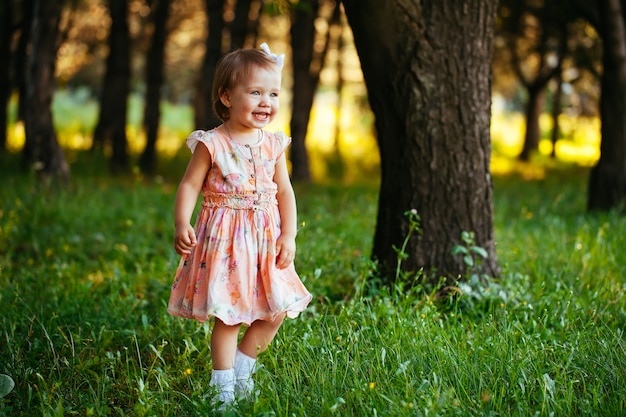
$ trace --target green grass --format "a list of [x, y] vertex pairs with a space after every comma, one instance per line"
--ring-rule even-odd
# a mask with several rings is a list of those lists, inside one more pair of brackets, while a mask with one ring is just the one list
[[[260, 362], [262, 366], [256, 376], [258, 401], [243, 403], [232, 415], [250, 416], [620, 416], [626, 408], [626, 345], [623, 335], [625, 323], [626, 219], [615, 213], [590, 215], [585, 213], [585, 172], [550, 171], [546, 180], [527, 182], [515, 177], [495, 178], [496, 237], [502, 277], [488, 286], [470, 286], [453, 302], [442, 302], [432, 297], [432, 292], [420, 286], [409, 292], [396, 288], [384, 289], [371, 282], [370, 250], [375, 221], [377, 191], [374, 186], [296, 186], [300, 221], [298, 271], [315, 298], [308, 310], [295, 320], [288, 320]], [[0, 400], [0, 416], [183, 416], [212, 415], [205, 397], [210, 374], [209, 325], [167, 316], [166, 303], [177, 260], [172, 247], [172, 209], [176, 182], [184, 167], [172, 162], [163, 180], [113, 179], [97, 174], [99, 162], [81, 154], [69, 185], [61, 190], [38, 185], [28, 176], [16, 175], [14, 157], [2, 159], [0, 197], [0, 372], [15, 380], [15, 390]]]

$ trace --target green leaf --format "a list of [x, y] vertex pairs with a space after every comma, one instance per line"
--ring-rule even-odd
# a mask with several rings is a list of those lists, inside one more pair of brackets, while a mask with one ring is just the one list
[[11, 377], [7, 375], [3, 374], [0, 374], [0, 398], [2, 398], [9, 394], [13, 389], [15, 385], [15, 384]]
[[483, 248], [478, 246], [471, 246], [470, 249], [470, 251], [477, 254], [483, 258], [485, 258], [485, 260], [488, 256], [488, 252]]
[[463, 258], [465, 264], [470, 267], [474, 265], [474, 261], [472, 257], [469, 255], [465, 255]]
[[467, 249], [463, 246], [459, 245], [455, 245], [452, 249], [452, 252], [451, 250], [452, 255], [462, 254], [466, 255], [468, 253]]
[[472, 232], [462, 231], [461, 235], [461, 239], [468, 245], [470, 245], [474, 243], [474, 233]]

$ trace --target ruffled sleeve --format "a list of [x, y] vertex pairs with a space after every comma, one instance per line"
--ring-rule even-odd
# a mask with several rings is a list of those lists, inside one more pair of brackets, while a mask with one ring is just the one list
[[209, 149], [210, 136], [211, 136], [209, 131], [199, 130], [195, 130], [187, 137], [186, 142], [187, 147], [191, 150], [192, 154], [194, 152], [197, 145], [200, 142], [204, 143]]
[[278, 146], [276, 158], [277, 159], [282, 155], [291, 143], [292, 142], [292, 138], [287, 136], [284, 132], [275, 132], [274, 134], [277, 140]]

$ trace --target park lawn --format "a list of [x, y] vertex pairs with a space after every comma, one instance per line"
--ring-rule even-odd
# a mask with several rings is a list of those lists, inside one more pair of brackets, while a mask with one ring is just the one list
[[[494, 194], [496, 238], [502, 276], [484, 285], [475, 282], [462, 287], [454, 301], [437, 299], [432, 288], [418, 286], [411, 290], [381, 287], [372, 276], [373, 267], [368, 259], [374, 229], [377, 197], [376, 185], [296, 185], [300, 224], [297, 268], [314, 297], [309, 309], [296, 319], [287, 321], [269, 351], [261, 357], [256, 379], [257, 401], [241, 403], [231, 416], [620, 416], [626, 408], [626, 345], [623, 334], [625, 324], [626, 218], [616, 213], [585, 214], [586, 170], [569, 169], [548, 171], [545, 179], [523, 180], [519, 175], [496, 177]], [[184, 168], [176, 166], [170, 177], [147, 181], [136, 174], [132, 178], [112, 179], [88, 170], [89, 163], [74, 171], [71, 183], [62, 189], [35, 184], [31, 177], [12, 174], [5, 159], [0, 190], [0, 372], [15, 380], [15, 389], [0, 401], [0, 416], [183, 416], [212, 415], [205, 397], [210, 374], [209, 325], [167, 316], [166, 309], [169, 288], [178, 260], [172, 248], [172, 208], [177, 178]]]

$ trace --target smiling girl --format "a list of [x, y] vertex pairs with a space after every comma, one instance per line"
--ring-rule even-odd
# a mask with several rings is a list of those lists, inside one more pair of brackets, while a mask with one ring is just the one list
[[[255, 391], [252, 378], [258, 354], [264, 351], [275, 336], [285, 317], [296, 317], [310, 303], [311, 295], [300, 281], [293, 264], [296, 248], [297, 217], [295, 196], [288, 174], [285, 151], [291, 139], [281, 133], [270, 133], [263, 130], [275, 117], [278, 111], [281, 86], [282, 56], [272, 55], [264, 43], [263, 50], [249, 49], [234, 51], [223, 57], [218, 64], [213, 85], [213, 108], [223, 123], [213, 130], [192, 132], [185, 142], [193, 153], [177, 191], [174, 212], [175, 228], [174, 247], [182, 258], [175, 276], [168, 307], [168, 313], [204, 322], [212, 316], [214, 323], [211, 338], [212, 375], [210, 383], [216, 394], [214, 403], [222, 409], [235, 401], [235, 397], [248, 397]], [[190, 222], [200, 191], [204, 197], [193, 228]], [[247, 327], [239, 342], [239, 334], [242, 324]]]

